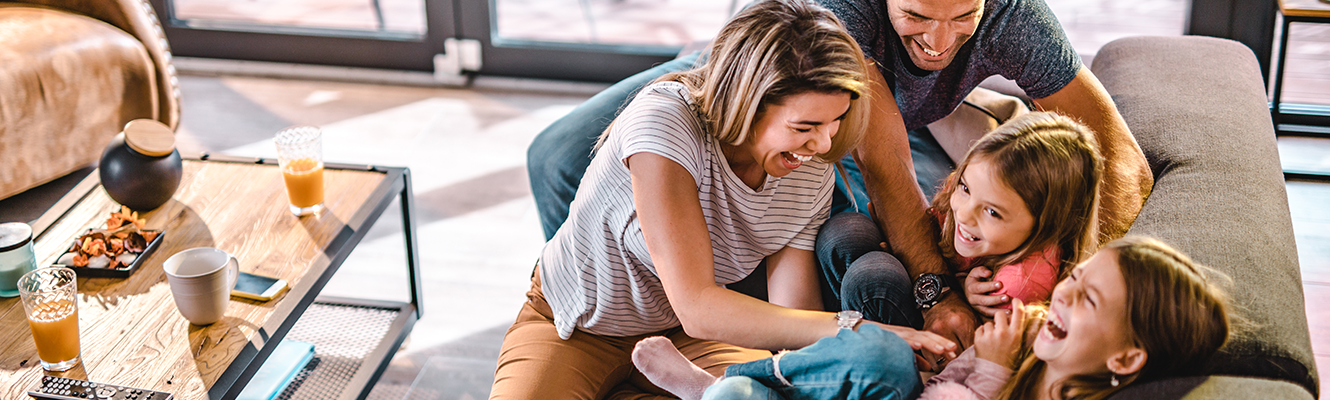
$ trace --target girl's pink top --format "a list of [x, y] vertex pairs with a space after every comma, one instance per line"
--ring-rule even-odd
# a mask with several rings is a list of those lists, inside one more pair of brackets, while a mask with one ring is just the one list
[[[1002, 283], [1001, 288], [993, 294], [1004, 294], [1028, 304], [1040, 303], [1048, 301], [1052, 291], [1057, 282], [1060, 266], [1060, 251], [1055, 245], [1041, 252], [1035, 252], [1017, 263], [1003, 266], [999, 268], [992, 279]], [[1010, 310], [1011, 302], [996, 307]]]

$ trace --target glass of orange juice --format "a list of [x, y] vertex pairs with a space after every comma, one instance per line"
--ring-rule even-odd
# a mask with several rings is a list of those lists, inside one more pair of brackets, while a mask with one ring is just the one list
[[36, 345], [41, 366], [48, 371], [66, 371], [80, 362], [80, 347], [75, 274], [72, 269], [59, 267], [49, 267], [31, 271], [22, 276], [18, 283], [19, 290], [26, 314]]
[[274, 140], [277, 147], [280, 170], [282, 171], [290, 203], [290, 209], [297, 216], [313, 214], [321, 210], [324, 199], [324, 186], [321, 135], [319, 127], [301, 126], [286, 129], [278, 132]]

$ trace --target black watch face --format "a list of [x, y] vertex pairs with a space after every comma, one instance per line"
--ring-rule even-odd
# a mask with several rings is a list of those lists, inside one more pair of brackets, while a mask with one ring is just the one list
[[942, 287], [940, 280], [936, 276], [928, 275], [920, 278], [915, 286], [915, 297], [919, 300], [927, 302], [933, 301], [939, 297], [941, 293]]

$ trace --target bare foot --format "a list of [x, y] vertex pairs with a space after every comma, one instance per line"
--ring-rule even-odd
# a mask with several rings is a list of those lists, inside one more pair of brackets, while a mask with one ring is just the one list
[[651, 382], [684, 400], [699, 400], [707, 388], [715, 383], [718, 379], [695, 365], [682, 355], [668, 338], [657, 336], [644, 339], [637, 343], [632, 353], [633, 363]]

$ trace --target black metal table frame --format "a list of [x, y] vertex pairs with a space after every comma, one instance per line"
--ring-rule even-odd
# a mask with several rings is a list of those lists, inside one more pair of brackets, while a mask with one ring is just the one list
[[[1271, 77], [1273, 92], [1270, 108], [1277, 136], [1300, 136], [1330, 138], [1330, 106], [1299, 104], [1284, 104], [1282, 100], [1285, 69], [1286, 65], [1291, 23], [1330, 23], [1330, 17], [1291, 15], [1281, 13], [1283, 21], [1281, 27], [1280, 40], [1275, 67]], [[1300, 171], [1285, 169], [1286, 178], [1330, 181], [1330, 173], [1318, 171]]]
[[[307, 273], [318, 272], [317, 280], [303, 279], [292, 285], [286, 297], [296, 297], [298, 301], [284, 301], [277, 305], [267, 323], [257, 331], [261, 345], [256, 347], [253, 338], [207, 391], [210, 399], [235, 399], [268, 357], [313, 302], [395, 309], [399, 312], [383, 339], [365, 359], [372, 362], [362, 366], [347, 384], [347, 388], [360, 388], [342, 392], [342, 399], [362, 399], [366, 398], [394, 355], [423, 313], [422, 304], [423, 285], [421, 277], [414, 213], [414, 201], [409, 168], [325, 163], [325, 169], [377, 172], [388, 175], [371, 193], [367, 200], [373, 207], [362, 207], [346, 221], [344, 228], [333, 237], [326, 250], [330, 262], [325, 266], [314, 265]], [[395, 198], [400, 201], [400, 205], [409, 279], [410, 303], [340, 298], [318, 298], [318, 294]], [[32, 225], [38, 240], [56, 222], [100, 184], [95, 173], [80, 183]], [[199, 158], [186, 160], [269, 165], [277, 166], [277, 159], [241, 158], [203, 153]]]

